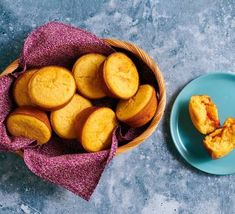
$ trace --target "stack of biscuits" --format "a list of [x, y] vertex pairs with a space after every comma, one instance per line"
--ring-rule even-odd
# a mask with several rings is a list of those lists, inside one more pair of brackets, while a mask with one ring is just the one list
[[[153, 86], [146, 84], [140, 85], [139, 75], [138, 70], [132, 59], [122, 52], [116, 52], [108, 56], [95, 53], [91, 53], [81, 56], [75, 63], [71, 72], [66, 68], [58, 66], [48, 66], [36, 69], [27, 70], [17, 78], [14, 84], [13, 91], [14, 99], [18, 107], [7, 117], [7, 128], [11, 135], [16, 136], [20, 136], [36, 140], [38, 144], [45, 144], [50, 140], [53, 130], [60, 138], [67, 139], [77, 139], [87, 152], [95, 152], [110, 148], [112, 141], [112, 133], [119, 123], [124, 123], [130, 127], [140, 127], [148, 123], [153, 117], [157, 109], [157, 99], [156, 92]], [[106, 107], [99, 107], [92, 105], [93, 100], [101, 99], [107, 97], [118, 100], [117, 108], [113, 109]]]

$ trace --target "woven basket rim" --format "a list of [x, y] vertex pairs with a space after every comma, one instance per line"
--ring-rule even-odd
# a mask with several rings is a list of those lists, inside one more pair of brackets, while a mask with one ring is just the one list
[[[138, 146], [139, 145], [151, 135], [156, 129], [163, 116], [165, 110], [166, 102], [166, 93], [165, 82], [162, 74], [158, 66], [154, 61], [144, 50], [140, 48], [136, 45], [132, 43], [116, 39], [110, 38], [103, 38], [105, 39], [101, 39], [107, 44], [110, 45], [115, 48], [121, 48], [133, 53], [133, 54], [144, 62], [150, 69], [153, 73], [157, 81], [158, 85], [158, 91], [159, 95], [158, 100], [158, 107], [156, 112], [150, 124], [146, 130], [137, 137], [128, 143], [122, 146], [118, 147], [116, 154], [117, 155], [118, 155], [134, 148]], [[19, 59], [18, 59], [14, 61], [0, 74], [0, 76], [6, 75], [13, 72], [14, 71], [19, 67]], [[17, 154], [22, 155], [24, 154], [21, 152], [16, 152]]]

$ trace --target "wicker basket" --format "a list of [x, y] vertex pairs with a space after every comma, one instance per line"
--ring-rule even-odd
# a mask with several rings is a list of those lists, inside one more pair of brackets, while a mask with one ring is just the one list
[[[145, 140], [154, 132], [160, 121], [163, 115], [165, 109], [166, 101], [166, 92], [164, 80], [160, 70], [157, 65], [150, 57], [147, 53], [135, 45], [130, 43], [114, 39], [104, 39], [104, 42], [111, 46], [115, 48], [120, 48], [128, 51], [132, 53], [138, 58], [142, 60], [150, 69], [153, 73], [157, 81], [158, 85], [159, 98], [158, 99], [158, 107], [156, 113], [153, 118], [148, 128], [140, 135], [129, 143], [119, 147], [116, 154], [120, 154], [132, 149], [140, 144]], [[10, 64], [0, 75], [0, 76], [5, 75], [11, 73], [17, 69], [19, 65], [19, 60], [16, 60]], [[23, 154], [22, 152], [18, 152], [16, 153], [22, 156]]]

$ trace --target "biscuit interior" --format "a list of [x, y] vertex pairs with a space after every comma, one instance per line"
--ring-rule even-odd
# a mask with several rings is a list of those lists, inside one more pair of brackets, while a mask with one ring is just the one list
[[212, 132], [217, 128], [218, 128], [220, 124], [219, 120], [218, 111], [216, 106], [208, 95], [196, 95], [191, 97], [189, 104], [189, 111], [191, 118], [192, 121], [197, 130], [203, 134], [207, 134]]
[[217, 159], [225, 156], [231, 152], [235, 147], [235, 119], [233, 118], [228, 118], [225, 122], [222, 128], [220, 128], [216, 130], [207, 136], [206, 136], [204, 140], [204, 144], [207, 149], [211, 155], [213, 159]]

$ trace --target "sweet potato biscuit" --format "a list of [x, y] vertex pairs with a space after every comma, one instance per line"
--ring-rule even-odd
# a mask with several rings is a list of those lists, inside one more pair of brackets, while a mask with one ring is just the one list
[[111, 144], [112, 140], [112, 133], [114, 129], [117, 125], [117, 122], [115, 114], [110, 108], [102, 107], [91, 107], [84, 110], [79, 114], [78, 115], [76, 119], [75, 125], [77, 132], [77, 138], [78, 140], [82, 145], [86, 151], [91, 152], [95, 152], [103, 150], [109, 148]]
[[87, 108], [92, 106], [91, 102], [85, 98], [77, 94], [75, 94], [71, 100], [70, 102], [60, 109], [51, 112], [50, 118], [52, 127], [55, 132], [62, 138], [69, 139], [76, 139], [75, 122], [76, 116], [83, 110]]
[[119, 102], [116, 109], [116, 114], [118, 119], [123, 122], [133, 127], [139, 127], [144, 125], [150, 121], [154, 115], [156, 111], [157, 107], [157, 101], [155, 89], [150, 85], [146, 84], [140, 86], [137, 92], [133, 97], [128, 100], [123, 100], [119, 101]]
[[32, 76], [37, 70], [38, 69], [34, 69], [26, 71], [17, 78], [14, 84], [13, 89], [13, 93], [14, 99], [17, 105], [19, 106], [23, 106], [28, 105], [26, 106], [31, 106], [35, 105], [31, 102], [28, 92], [28, 84]]
[[70, 71], [65, 68], [57, 66], [48, 66], [40, 69], [33, 75], [29, 82], [28, 89], [30, 98], [33, 103], [38, 106], [42, 108], [42, 109], [51, 110], [57, 109], [69, 102], [75, 93], [76, 87], [74, 79]]
[[207, 134], [212, 132], [220, 126], [218, 111], [216, 106], [208, 95], [196, 95], [191, 97], [189, 104], [189, 111], [191, 119], [195, 127], [199, 132], [203, 134]]
[[137, 92], [139, 84], [139, 77], [137, 69], [135, 65], [131, 59], [126, 55], [125, 54], [120, 52], [116, 52], [108, 56], [103, 65], [103, 67], [102, 72], [103, 70], [102, 76], [104, 84], [104, 87], [108, 94], [114, 97], [122, 99], [128, 99], [133, 96]]
[[225, 122], [222, 128], [220, 128], [216, 130], [207, 136], [205, 138], [203, 144], [204, 142], [204, 145], [210, 154], [213, 159], [217, 159], [225, 156], [231, 152], [235, 147], [235, 118], [228, 118]]
[[103, 83], [100, 76], [98, 72], [99, 70], [100, 65], [103, 63], [106, 58], [105, 56], [100, 54], [91, 53], [89, 54], [84, 55], [78, 59], [74, 65], [73, 69], [73, 73], [76, 83], [78, 91], [84, 96], [91, 99], [97, 99], [102, 98], [106, 96], [106, 94], [103, 88]]
[[28, 106], [22, 106], [13, 111], [8, 117], [7, 120], [7, 127], [9, 132], [14, 136], [20, 136], [25, 137], [31, 139], [37, 140], [38, 144], [44, 144], [48, 142], [51, 137], [51, 130], [50, 123], [47, 116], [45, 112], [36, 109], [36, 108]]

